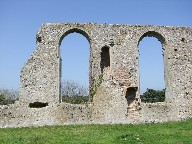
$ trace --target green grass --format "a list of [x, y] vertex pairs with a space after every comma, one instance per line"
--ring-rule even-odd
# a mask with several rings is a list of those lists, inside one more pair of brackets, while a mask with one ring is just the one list
[[123, 125], [125, 124], [109, 125], [82, 125], [60, 126], [48, 126], [42, 127], [20, 128], [12, 128], [0, 129], [0, 143], [7, 144], [27, 144], [31, 143], [40, 144], [52, 144], [56, 143], [71, 144], [138, 144], [192, 144], [192, 118], [184, 122], [173, 122], [158, 124], [145, 124], [135, 125], [129, 124]]

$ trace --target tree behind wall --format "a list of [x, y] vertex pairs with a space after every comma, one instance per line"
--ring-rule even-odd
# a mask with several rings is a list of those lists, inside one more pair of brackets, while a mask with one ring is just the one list
[[65, 81], [63, 82], [62, 83], [61, 89], [62, 101], [65, 102], [75, 104], [85, 103], [89, 100], [88, 93], [88, 88], [87, 88], [84, 86], [73, 81]]
[[146, 92], [143, 93], [143, 95], [141, 95], [141, 100], [142, 102], [151, 103], [160, 102], [164, 102], [165, 100], [165, 89], [160, 90], [148, 89], [147, 88]]
[[0, 105], [3, 105], [12, 104], [17, 100], [19, 96], [19, 92], [14, 90], [4, 89], [0, 89]]

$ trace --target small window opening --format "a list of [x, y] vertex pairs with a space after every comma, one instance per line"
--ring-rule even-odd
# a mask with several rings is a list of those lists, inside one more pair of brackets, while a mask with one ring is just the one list
[[36, 102], [32, 103], [30, 103], [29, 106], [31, 108], [40, 108], [48, 106], [48, 103]]
[[101, 61], [100, 65], [101, 69], [101, 72], [102, 74], [105, 67], [110, 67], [110, 58], [109, 47], [106, 46], [102, 48], [101, 53]]
[[131, 87], [127, 88], [125, 99], [126, 97], [128, 105], [129, 107], [131, 104], [136, 98], [137, 87]]

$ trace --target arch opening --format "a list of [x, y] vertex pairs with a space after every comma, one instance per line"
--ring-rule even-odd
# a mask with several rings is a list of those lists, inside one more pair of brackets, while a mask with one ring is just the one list
[[88, 101], [89, 97], [89, 69], [90, 45], [88, 37], [86, 33], [85, 32], [78, 29], [74, 29], [67, 31], [61, 38], [59, 43], [60, 47], [60, 75], [61, 79], [60, 86], [60, 101], [62, 101], [75, 104], [84, 103]]
[[156, 32], [151, 32], [151, 31], [142, 35], [138, 42], [139, 56], [140, 78], [140, 92], [141, 100], [144, 102], [161, 102], [165, 100], [165, 90], [164, 61], [164, 49], [163, 47], [165, 43], [165, 40], [163, 36]]
[[149, 31], [145, 33], [140, 37], [140, 38], [138, 42], [138, 47], [139, 45], [139, 43], [146, 37], [153, 37], [157, 39], [159, 42], [160, 40], [161, 45], [163, 46], [165, 43], [165, 39], [162, 35], [157, 32], [153, 31]]
[[59, 46], [61, 46], [61, 44], [64, 39], [67, 35], [72, 34], [74, 33], [79, 34], [85, 38], [86, 38], [86, 39], [89, 43], [90, 45], [90, 39], [88, 35], [85, 31], [82, 30], [77, 28], [72, 28], [74, 29], [71, 29], [64, 33], [61, 37], [59, 41]]

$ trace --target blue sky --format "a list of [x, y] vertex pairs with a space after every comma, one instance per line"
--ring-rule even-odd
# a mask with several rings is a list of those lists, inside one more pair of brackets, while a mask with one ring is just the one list
[[[71, 1], [63, 0], [0, 0], [0, 74], [0, 88], [19, 89], [19, 73], [27, 60], [35, 49], [36, 48], [35, 37], [38, 30], [42, 23], [51, 22], [72, 22], [87, 23], [91, 22], [95, 23], [126, 24], [143, 24], [158, 25], [181, 26], [192, 26], [192, 0], [93, 0], [69, 0]], [[143, 89], [148, 87], [161, 88], [163, 84], [162, 80], [163, 75], [158, 73], [162, 73], [163, 69], [164, 68], [157, 67], [157, 75], [151, 78], [150, 73], [143, 70], [143, 75], [141, 79]], [[82, 47], [89, 47], [88, 43], [84, 37], [71, 34], [64, 39], [61, 45], [67, 48], [62, 48], [64, 55], [70, 51], [69, 47], [76, 47], [72, 45], [78, 41], [78, 45], [82, 45]], [[77, 77], [78, 73], [82, 75], [77, 80], [88, 86], [87, 73], [88, 69], [86, 65], [82, 65], [76, 64], [81, 70], [71, 69], [71, 72], [66, 71], [67, 74], [65, 79]], [[152, 47], [154, 49], [161, 49], [161, 46], [155, 38], [150, 39], [146, 38], [140, 43], [139, 47]], [[82, 53], [82, 62], [84, 58], [88, 58], [86, 53], [90, 51], [82, 52], [82, 48], [79, 52]], [[145, 62], [141, 65], [145, 66], [149, 62]], [[149, 54], [143, 57], [151, 57], [151, 54]], [[146, 51], [151, 50], [150, 48], [146, 48]], [[153, 80], [156, 76], [157, 82]], [[159, 53], [158, 50], [154, 52]], [[151, 64], [158, 65], [153, 63]]]

